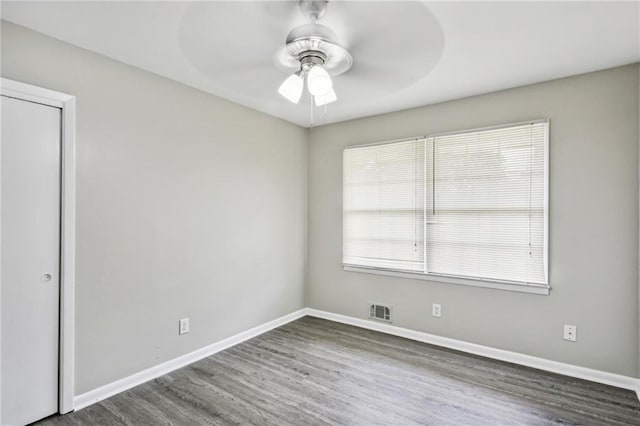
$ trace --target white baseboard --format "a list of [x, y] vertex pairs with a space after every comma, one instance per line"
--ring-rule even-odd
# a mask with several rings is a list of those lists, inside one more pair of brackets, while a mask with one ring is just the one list
[[391, 325], [363, 319], [332, 313], [311, 308], [306, 308], [307, 315], [381, 332], [422, 342], [481, 356], [551, 372], [604, 384], [635, 391], [640, 401], [640, 379], [636, 378], [568, 364], [481, 345], [475, 344]]
[[165, 374], [238, 344], [273, 329], [300, 318], [306, 315], [306, 308], [304, 308], [240, 333], [192, 352], [121, 379], [82, 394], [75, 396], [73, 401], [74, 409], [78, 410]]
[[614, 386], [635, 391], [640, 401], [640, 379], [563, 363], [452, 339], [382, 323], [347, 316], [309, 308], [304, 308], [192, 352], [74, 397], [73, 401], [74, 409], [78, 410], [197, 361], [307, 315], [364, 328], [464, 352], [582, 379]]

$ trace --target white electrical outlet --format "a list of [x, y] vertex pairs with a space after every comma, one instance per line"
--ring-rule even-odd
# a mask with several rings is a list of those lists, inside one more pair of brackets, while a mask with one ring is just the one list
[[564, 333], [563, 337], [565, 340], [575, 342], [577, 338], [577, 327], [573, 325], [566, 325], [565, 323], [564, 328]]
[[179, 335], [181, 335], [185, 334], [189, 332], [189, 318], [179, 319]]
[[441, 305], [439, 304], [434, 303], [433, 305], [432, 303], [432, 316], [435, 317], [441, 317]]

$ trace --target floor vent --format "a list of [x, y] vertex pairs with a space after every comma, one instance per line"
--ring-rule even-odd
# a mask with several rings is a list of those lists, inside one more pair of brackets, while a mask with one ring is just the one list
[[370, 309], [369, 318], [374, 319], [380, 320], [388, 322], [392, 322], [392, 307], [374, 303], [370, 303]]

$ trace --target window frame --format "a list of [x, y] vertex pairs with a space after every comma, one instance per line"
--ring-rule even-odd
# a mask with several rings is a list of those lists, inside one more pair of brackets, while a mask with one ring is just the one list
[[[549, 273], [549, 134], [550, 120], [546, 118], [509, 123], [491, 126], [430, 134], [426, 136], [419, 136], [371, 143], [350, 145], [344, 147], [342, 156], [344, 162], [344, 152], [349, 149], [359, 148], [398, 143], [414, 140], [426, 140], [444, 136], [494, 130], [531, 124], [544, 123], [544, 193], [543, 197], [544, 215], [544, 246], [543, 259], [546, 284], [474, 277], [425, 272], [409, 271], [377, 267], [349, 264], [343, 263], [344, 253], [341, 260], [343, 271], [350, 272], [367, 273], [402, 278], [415, 279], [442, 283], [463, 285], [512, 291], [543, 295], [549, 295], [551, 289]], [[424, 226], [424, 241], [426, 242], [427, 227]], [[343, 175], [342, 186], [344, 191], [344, 177]], [[342, 209], [344, 218], [344, 204]], [[341, 233], [344, 237], [344, 228]]]

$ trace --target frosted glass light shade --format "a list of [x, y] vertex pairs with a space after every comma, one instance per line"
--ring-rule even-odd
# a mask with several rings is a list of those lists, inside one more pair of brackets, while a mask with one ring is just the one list
[[335, 91], [332, 87], [326, 95], [316, 96], [314, 96], [315, 104], [317, 107], [322, 106], [333, 102], [337, 100], [337, 96]]
[[290, 101], [296, 104], [298, 103], [301, 97], [303, 89], [304, 83], [303, 79], [296, 73], [288, 77], [279, 87], [278, 92], [284, 97]]
[[310, 93], [314, 96], [322, 96], [327, 94], [332, 88], [332, 82], [331, 78], [327, 72], [322, 66], [317, 65], [312, 67], [309, 71], [307, 75], [307, 86]]

